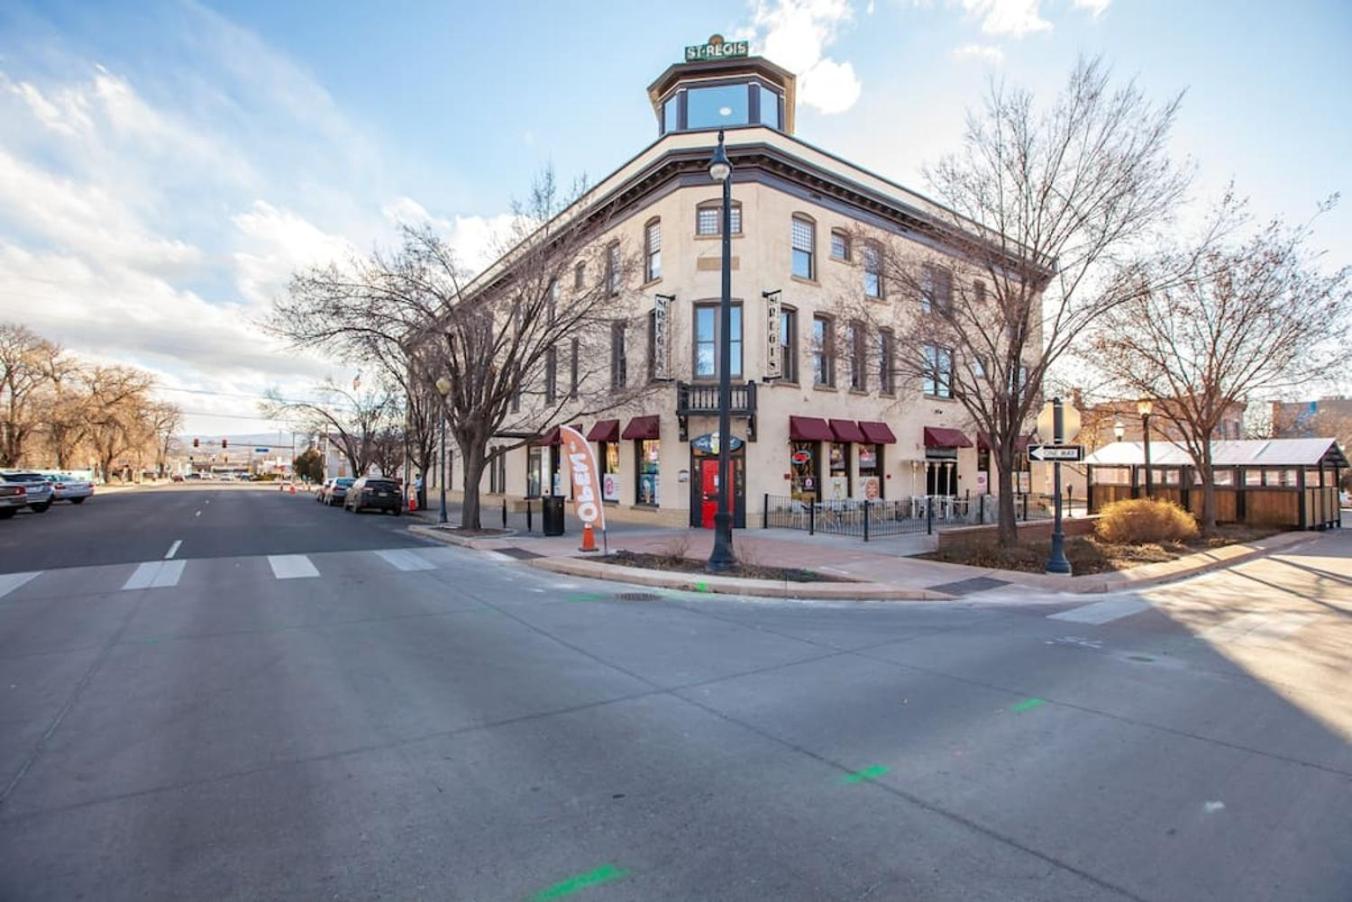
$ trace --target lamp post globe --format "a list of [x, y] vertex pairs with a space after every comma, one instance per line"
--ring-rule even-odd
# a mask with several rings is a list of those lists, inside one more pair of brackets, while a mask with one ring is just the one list
[[452, 383], [445, 375], [436, 380], [435, 386], [442, 399], [442, 405], [440, 413], [440, 470], [439, 485], [440, 503], [437, 523], [441, 525], [448, 523], [447, 501], [446, 496], [447, 465], [446, 430], [446, 419], [445, 401], [452, 387]]
[[716, 146], [708, 171], [713, 180], [722, 183], [721, 245], [722, 252], [719, 345], [718, 507], [715, 517], [715, 533], [713, 547], [705, 569], [712, 573], [725, 572], [735, 566], [736, 560], [733, 550], [731, 501], [733, 490], [731, 467], [731, 426], [730, 422], [731, 390], [731, 242], [730, 238], [731, 214], [731, 166], [724, 147], [724, 133], [720, 129]]

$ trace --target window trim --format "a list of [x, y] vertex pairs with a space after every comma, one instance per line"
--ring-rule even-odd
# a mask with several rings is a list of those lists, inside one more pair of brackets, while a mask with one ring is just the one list
[[[835, 318], [826, 314], [817, 313], [813, 315], [813, 328], [811, 340], [814, 344], [812, 352], [813, 360], [813, 387], [836, 388], [835, 357]], [[823, 340], [820, 349], [816, 346], [816, 325], [819, 321], [823, 324]], [[817, 357], [821, 355], [823, 380], [818, 379]]]
[[[880, 243], [873, 241], [866, 241], [860, 249], [860, 261], [864, 276], [863, 281], [864, 294], [866, 298], [873, 300], [886, 300], [887, 294], [883, 265], [883, 249]], [[870, 276], [875, 276], [877, 283], [877, 293], [870, 292], [868, 281]], [[870, 269], [870, 256], [874, 258]]]
[[[922, 352], [925, 356], [925, 369], [922, 381], [922, 391], [925, 397], [940, 400], [951, 400], [953, 396], [953, 365], [954, 354], [953, 349], [942, 345], [924, 344]], [[941, 353], [946, 356], [946, 369], [941, 371], [938, 366]], [[932, 370], [930, 351], [934, 352], [933, 367]], [[933, 392], [929, 388], [932, 381]], [[945, 374], [947, 379], [941, 379]]]
[[[804, 279], [808, 281], [816, 281], [818, 272], [816, 245], [817, 233], [817, 224], [814, 218], [804, 213], [796, 212], [791, 215], [790, 246], [790, 273], [793, 278]], [[799, 222], [807, 225], [811, 231], [811, 248], [805, 251], [796, 246], [793, 231], [793, 225]], [[799, 252], [808, 253], [809, 275], [803, 276], [796, 272], [795, 261]]]
[[[693, 382], [706, 383], [719, 381], [719, 356], [721, 320], [720, 309], [721, 301], [701, 301], [692, 304], [691, 361], [691, 378]], [[709, 375], [700, 375], [698, 366], [699, 348], [698, 318], [700, 310], [712, 310], [714, 314], [713, 321], [714, 334], [713, 338], [714, 356], [713, 373]], [[734, 300], [731, 305], [738, 315], [737, 322], [741, 331], [736, 341], [736, 353], [730, 379], [742, 379], [745, 371], [745, 318], [742, 301]]]
[[[658, 281], [662, 278], [662, 271], [661, 250], [662, 246], [661, 223], [661, 217], [653, 217], [645, 223], [643, 228], [644, 248], [644, 267], [645, 285]], [[653, 231], [656, 227], [656, 249], [653, 248]]]
[[[721, 199], [700, 201], [696, 204], [695, 227], [695, 238], [716, 238], [721, 237], [722, 228]], [[741, 237], [744, 233], [743, 205], [741, 201], [733, 200], [731, 204], [731, 212], [736, 228], [730, 232], [730, 237], [735, 238]], [[701, 232], [699, 224], [700, 211], [713, 208], [716, 212], [716, 229], [712, 232]]]
[[[850, 235], [846, 230], [838, 228], [833, 228], [830, 233], [831, 239], [831, 246], [830, 253], [831, 259], [847, 263], [851, 261], [852, 257], [852, 243]], [[843, 255], [837, 256], [835, 252], [836, 248], [835, 241], [837, 238], [841, 239], [843, 246]]]
[[[780, 318], [779, 335], [781, 343], [781, 375], [778, 381], [795, 385], [799, 384], [798, 336], [799, 330], [799, 311], [795, 306], [782, 304], [780, 308]], [[788, 330], [787, 343], [784, 342], [785, 333], [784, 324], [786, 316], [790, 325]]]

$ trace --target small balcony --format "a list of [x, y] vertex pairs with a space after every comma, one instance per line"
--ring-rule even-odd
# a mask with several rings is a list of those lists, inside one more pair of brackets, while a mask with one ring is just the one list
[[[677, 413], [682, 441], [688, 440], [687, 419], [691, 416], [717, 416], [719, 412], [719, 385], [715, 383], [697, 383], [677, 382]], [[755, 426], [757, 407], [757, 383], [748, 381], [744, 383], [731, 385], [730, 400], [730, 413], [733, 417], [746, 418], [748, 422], [746, 439], [755, 442]]]

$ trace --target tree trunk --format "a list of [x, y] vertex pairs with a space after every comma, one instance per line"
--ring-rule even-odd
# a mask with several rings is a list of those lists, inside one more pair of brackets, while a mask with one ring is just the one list
[[481, 529], [480, 487], [482, 474], [486, 464], [485, 450], [481, 442], [456, 440], [462, 452], [463, 468], [463, 489], [461, 529]]
[[1015, 547], [1018, 543], [1016, 512], [1016, 500], [1014, 492], [1013, 453], [1006, 454], [1001, 448], [996, 463], [998, 474], [998, 496], [997, 541], [999, 546], [1005, 548]]
[[1215, 532], [1217, 523], [1217, 499], [1213, 468], [1209, 459], [1196, 469], [1202, 480], [1203, 498], [1202, 515], [1200, 524], [1203, 535], [1209, 536]]

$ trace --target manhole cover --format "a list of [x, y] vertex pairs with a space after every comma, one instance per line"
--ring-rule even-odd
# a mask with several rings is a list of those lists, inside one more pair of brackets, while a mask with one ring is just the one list
[[620, 600], [625, 601], [640, 602], [655, 601], [660, 600], [661, 596], [653, 593], [637, 592], [626, 592], [615, 595]]

